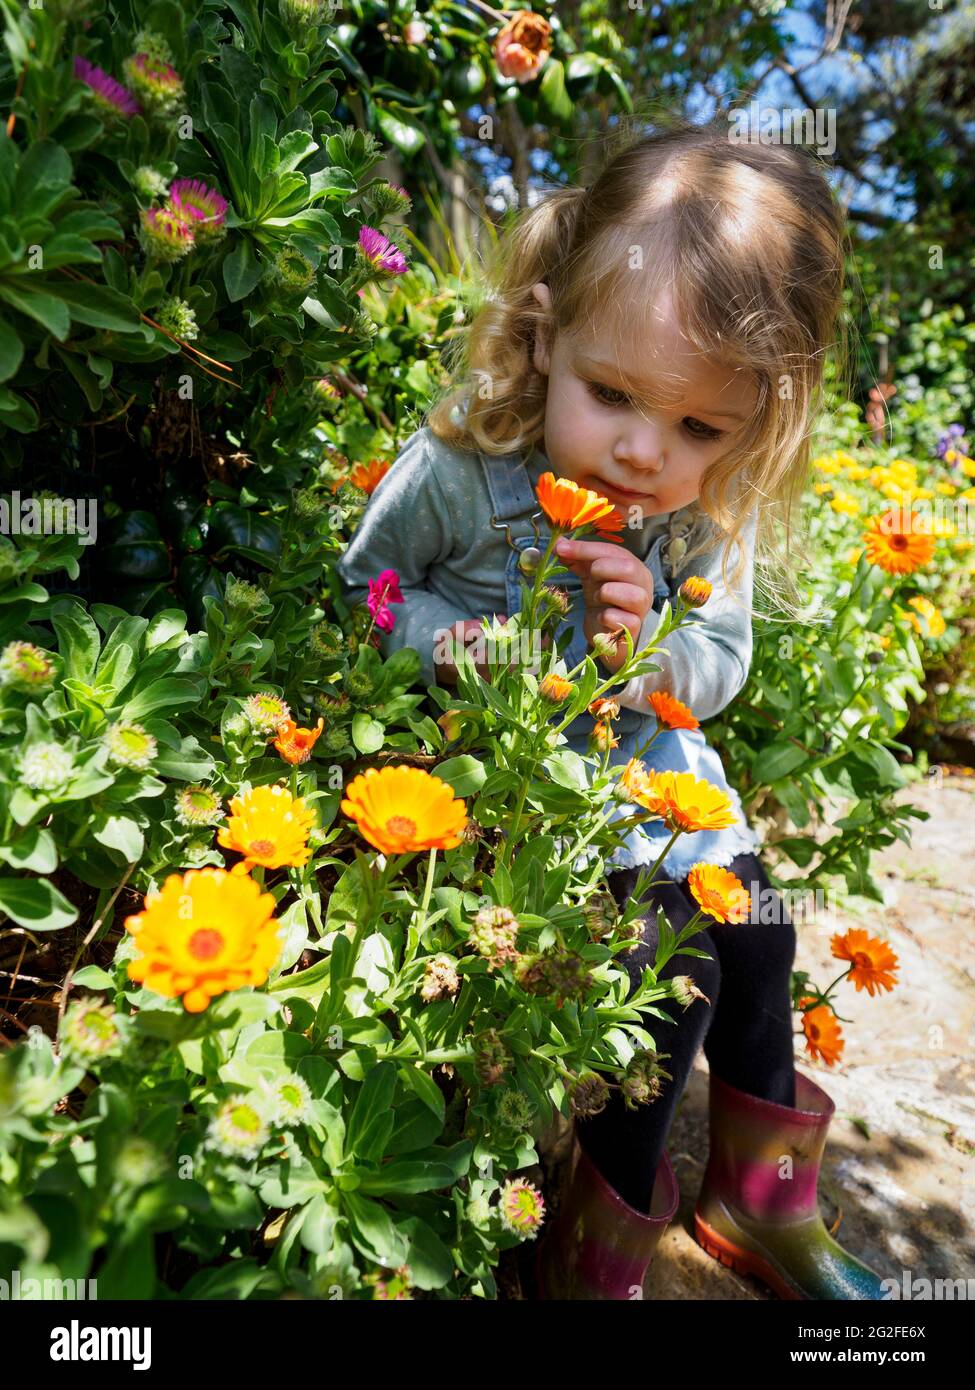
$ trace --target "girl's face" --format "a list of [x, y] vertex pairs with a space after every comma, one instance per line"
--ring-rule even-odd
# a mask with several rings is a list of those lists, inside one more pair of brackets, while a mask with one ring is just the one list
[[[729, 449], [758, 403], [756, 382], [746, 375], [709, 364], [688, 344], [675, 318], [669, 293], [665, 291], [654, 306], [654, 334], [629, 361], [614, 349], [615, 338], [595, 331], [587, 341], [558, 334], [553, 345], [541, 331], [536, 340], [533, 365], [548, 379], [543, 450], [555, 473], [599, 493], [618, 506], [629, 524], [640, 524], [643, 517], [671, 513], [698, 499], [703, 472]], [[538, 303], [551, 310], [549, 287], [541, 281], [532, 288]], [[651, 407], [644, 393], [653, 391], [656, 404]]]

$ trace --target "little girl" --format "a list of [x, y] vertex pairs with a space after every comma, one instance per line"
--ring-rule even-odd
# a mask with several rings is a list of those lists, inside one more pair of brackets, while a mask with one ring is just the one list
[[[664, 1067], [653, 1080], [657, 1099], [631, 1110], [619, 1093], [597, 1114], [576, 1116], [579, 1144], [569, 1187], [540, 1251], [539, 1284], [543, 1296], [565, 1298], [634, 1298], [679, 1195], [664, 1144], [675, 1109], [701, 1043], [710, 1067], [711, 1152], [695, 1215], [695, 1236], [712, 1256], [758, 1275], [783, 1298], [880, 1298], [880, 1277], [832, 1241], [816, 1203], [817, 1175], [833, 1101], [811, 1080], [795, 1072], [790, 986], [796, 932], [757, 857], [758, 841], [698, 724], [733, 700], [749, 675], [753, 586], [773, 573], [780, 602], [797, 599], [776, 544], [809, 469], [809, 423], [820, 401], [823, 354], [831, 345], [843, 296], [843, 220], [818, 165], [804, 151], [735, 140], [724, 123], [683, 124], [627, 142], [591, 186], [553, 192], [522, 215], [505, 240], [492, 288], [467, 337], [466, 370], [409, 440], [374, 492], [337, 571], [349, 602], [361, 601], [370, 578], [392, 568], [399, 576], [404, 603], [382, 647], [414, 646], [423, 661], [422, 680], [449, 684], [457, 679], [443, 636], [481, 633], [481, 614], [505, 616], [519, 609], [525, 548], [541, 546], [531, 521], [539, 476], [549, 470], [609, 499], [624, 517], [622, 543], [561, 539], [557, 548], [571, 605], [558, 634], [570, 633], [564, 657], [570, 671], [602, 634], [632, 633], [635, 650], [652, 642], [664, 601], [694, 574], [711, 581], [712, 595], [654, 656], [661, 670], [631, 679], [613, 697], [620, 707], [611, 762], [624, 765], [657, 727], [650, 695], [666, 725], [645, 757], [645, 766], [691, 773], [727, 793], [738, 821], [729, 828], [681, 835], [663, 861], [664, 881], [651, 886], [641, 942], [623, 958], [635, 987], [657, 956], [657, 905], [678, 933], [698, 908], [686, 880], [694, 864], [720, 865], [738, 877], [751, 895], [751, 919], [736, 925], [715, 922], [692, 939], [707, 956], [670, 957], [660, 979], [683, 974], [685, 1007], [643, 1017]], [[671, 834], [661, 821], [628, 833], [607, 881], [621, 909], [632, 893], [640, 866], [654, 864]], [[609, 674], [624, 663], [624, 642], [597, 641], [600, 662]], [[570, 748], [586, 752], [593, 721], [581, 715], [567, 730]]]

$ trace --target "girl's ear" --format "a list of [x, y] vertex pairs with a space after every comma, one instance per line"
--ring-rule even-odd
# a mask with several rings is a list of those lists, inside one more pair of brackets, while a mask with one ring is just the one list
[[[551, 357], [550, 338], [550, 330], [548, 325], [540, 321], [537, 326], [533, 357], [533, 364], [540, 374], [545, 375], [549, 374]], [[542, 280], [533, 285], [531, 291], [533, 296], [548, 316], [551, 311], [551, 294], [548, 286]]]

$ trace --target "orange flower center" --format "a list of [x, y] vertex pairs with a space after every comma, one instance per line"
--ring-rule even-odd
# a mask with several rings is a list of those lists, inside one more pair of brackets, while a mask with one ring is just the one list
[[870, 956], [866, 952], [859, 951], [854, 953], [854, 966], [861, 968], [872, 968], [873, 962]]
[[197, 930], [188, 941], [188, 951], [199, 960], [211, 960], [221, 953], [224, 946], [224, 936], [214, 928]]
[[415, 822], [409, 818], [401, 815], [395, 815], [387, 819], [386, 824], [387, 830], [391, 836], [407, 838], [415, 836], [417, 828]]
[[890, 545], [893, 550], [904, 550], [907, 546], [907, 538], [902, 535], [895, 535], [890, 538]]
[[257, 839], [251, 841], [249, 847], [251, 853], [256, 854], [268, 854], [272, 852], [274, 848], [274, 842], [266, 839]]
[[813, 1041], [818, 1041], [820, 1037], [820, 1029], [815, 1023], [811, 1022], [808, 1025], [808, 1031]]

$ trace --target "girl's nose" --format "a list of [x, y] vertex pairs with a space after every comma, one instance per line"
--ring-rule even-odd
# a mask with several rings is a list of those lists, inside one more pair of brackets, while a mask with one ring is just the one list
[[616, 461], [633, 469], [650, 473], [656, 473], [660, 471], [663, 461], [663, 432], [657, 425], [647, 422], [620, 438], [613, 453]]

